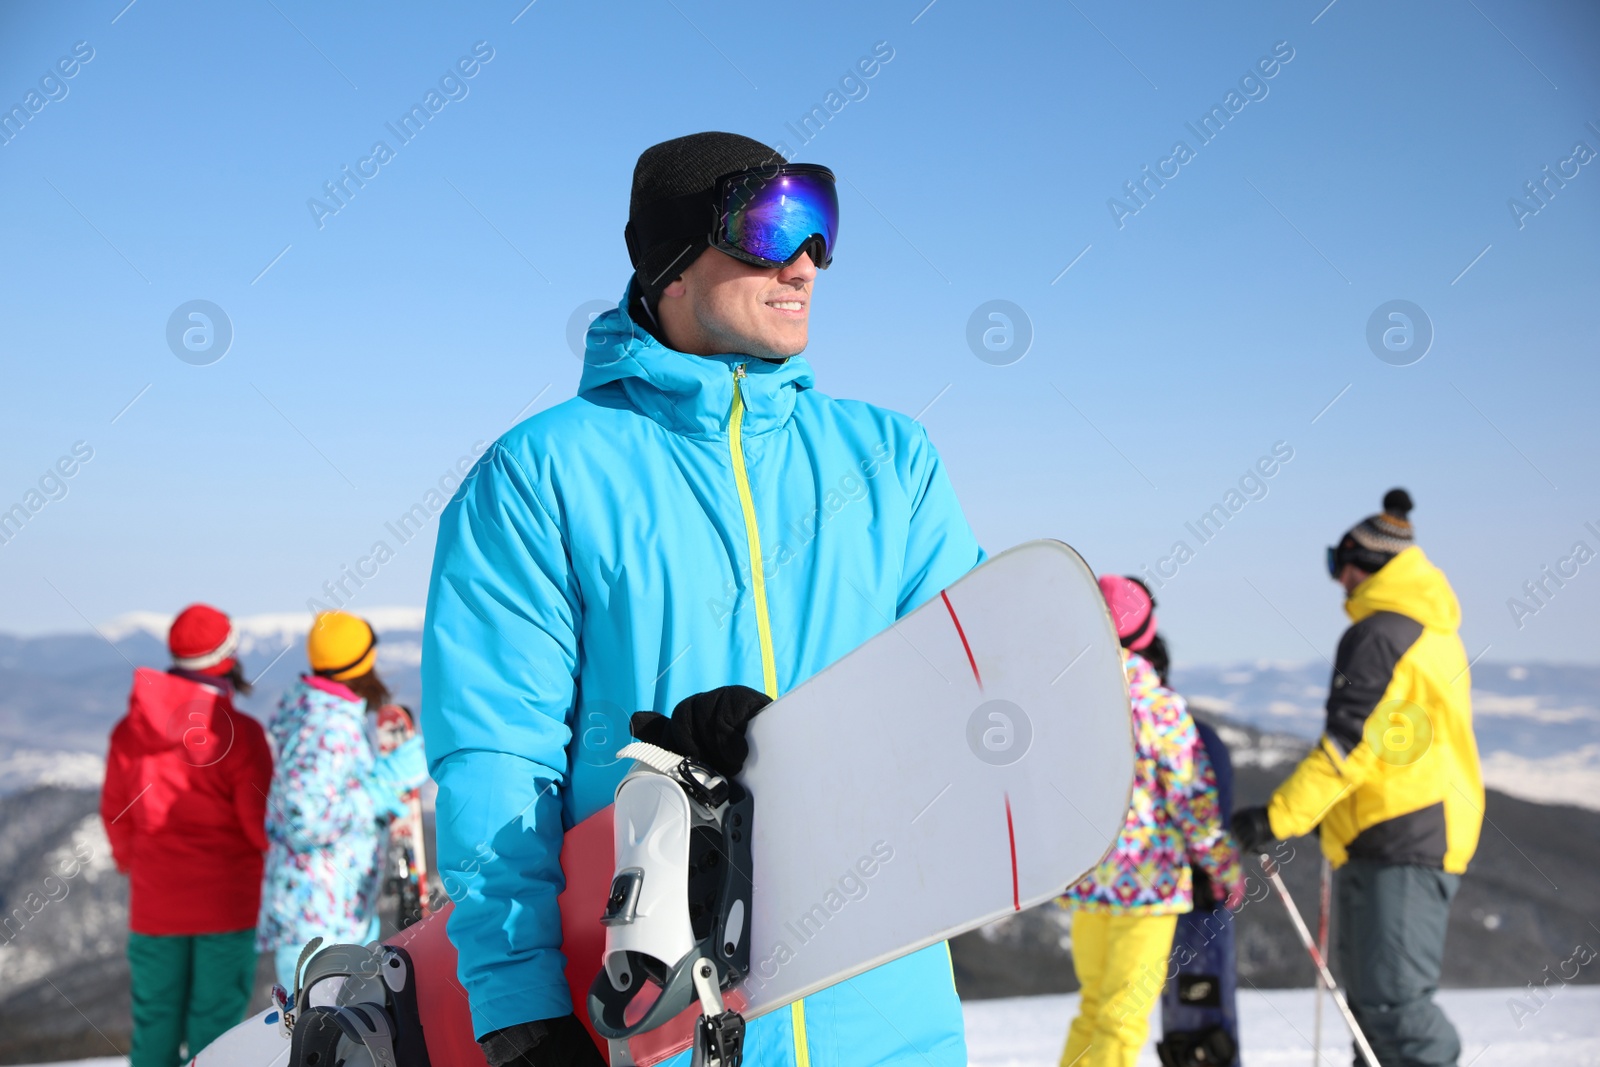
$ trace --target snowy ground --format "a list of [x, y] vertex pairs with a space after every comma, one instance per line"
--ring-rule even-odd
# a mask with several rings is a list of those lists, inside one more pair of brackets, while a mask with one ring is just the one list
[[[1523, 1015], [1520, 1030], [1508, 1003], [1519, 995], [1517, 990], [1449, 990], [1438, 998], [1462, 1034], [1464, 1048], [1459, 1067], [1507, 1067], [1537, 1064], [1541, 1067], [1600, 1067], [1600, 986], [1558, 987], [1541, 1011]], [[1065, 1032], [1078, 1004], [1076, 995], [1002, 999], [964, 1003], [972, 1067], [1056, 1067]], [[1239, 998], [1245, 1067], [1310, 1067], [1313, 1008], [1310, 990], [1274, 990], [1266, 993], [1247, 991]], [[1331, 1002], [1325, 1001], [1322, 1066], [1340, 1067], [1351, 1062], [1348, 1038]], [[127, 1067], [127, 1059], [107, 1057], [48, 1067]], [[1157, 1067], [1154, 1051], [1147, 1048], [1139, 1067]]]
[[[1523, 1016], [1520, 1030], [1508, 1004], [1518, 990], [1448, 990], [1438, 999], [1461, 1033], [1463, 1045], [1460, 1067], [1506, 1067], [1538, 1064], [1542, 1067], [1600, 1066], [1600, 986], [1569, 986], [1558, 989], [1539, 1013]], [[1068, 1025], [1076, 1011], [1077, 995], [1003, 999], [965, 1003], [970, 1063], [976, 1067], [1056, 1067]], [[1309, 990], [1275, 990], [1263, 993], [1246, 990], [1240, 997], [1242, 1060], [1245, 1067], [1312, 1067], [1313, 993]], [[1349, 1038], [1331, 1001], [1324, 1002], [1322, 1065], [1336, 1067], [1351, 1063]], [[1158, 1062], [1151, 1047], [1138, 1060], [1140, 1067], [1156, 1067]]]

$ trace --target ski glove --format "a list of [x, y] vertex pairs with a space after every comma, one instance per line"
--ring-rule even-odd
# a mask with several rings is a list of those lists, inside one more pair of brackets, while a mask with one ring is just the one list
[[560, 1018], [524, 1023], [489, 1033], [478, 1041], [490, 1067], [606, 1067], [606, 1063], [588, 1033], [573, 1013]]
[[1277, 839], [1277, 835], [1273, 832], [1266, 808], [1260, 806], [1238, 810], [1231, 817], [1231, 830], [1239, 844], [1242, 851], [1251, 855], [1257, 855], [1264, 851], [1265, 847]]
[[412, 737], [390, 752], [377, 758], [368, 781], [368, 786], [379, 814], [400, 817], [407, 813], [407, 804], [404, 798], [405, 794], [420, 787], [427, 779], [428, 775], [423, 743], [421, 737]]
[[1214, 881], [1203, 867], [1192, 864], [1193, 909], [1200, 912], [1209, 912], [1224, 906], [1231, 911], [1237, 911], [1244, 903], [1246, 891], [1245, 879], [1237, 866], [1229, 864], [1229, 877]]
[[740, 773], [748, 756], [747, 728], [751, 719], [772, 701], [766, 694], [745, 686], [732, 685], [690, 696], [677, 705], [670, 719], [655, 712], [638, 712], [631, 717], [631, 732], [639, 740], [654, 744], [705, 765], [723, 776], [732, 777]]

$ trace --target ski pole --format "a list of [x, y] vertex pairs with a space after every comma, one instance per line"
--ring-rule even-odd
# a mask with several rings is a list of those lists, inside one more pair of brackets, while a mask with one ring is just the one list
[[[1328, 950], [1329, 916], [1331, 904], [1331, 865], [1324, 855], [1321, 860], [1318, 927], [1316, 940], [1319, 953], [1326, 959]], [[1317, 1067], [1321, 1060], [1323, 1005], [1323, 983], [1319, 972], [1317, 982], [1314, 1005], [1314, 1029], [1313, 1033], [1314, 1053], [1313, 1067]]]
[[1301, 915], [1279, 874], [1277, 866], [1266, 853], [1262, 853], [1259, 858], [1260, 865], [1286, 908], [1303, 945], [1310, 955], [1323, 983], [1328, 989], [1341, 1012], [1368, 1067], [1380, 1067], [1378, 1060], [1340, 990]]

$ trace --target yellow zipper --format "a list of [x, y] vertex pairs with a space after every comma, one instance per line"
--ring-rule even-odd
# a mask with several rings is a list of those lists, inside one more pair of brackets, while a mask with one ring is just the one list
[[746, 375], [743, 363], [733, 366], [734, 386], [729, 428], [729, 446], [733, 470], [746, 529], [752, 576], [752, 587], [755, 604], [765, 693], [775, 700], [778, 695], [775, 664], [763, 570], [762, 550], [752, 497], [749, 486], [742, 442], [742, 427], [744, 408], [740, 386]]
[[[740, 386], [746, 375], [744, 364], [736, 364], [733, 368], [734, 385], [729, 427], [729, 446], [732, 466], [746, 529], [762, 665], [764, 690], [770, 698], [777, 699], [778, 690], [764, 575], [762, 551], [753, 501], [749, 486], [742, 441], [742, 428], [744, 409]], [[805, 1016], [805, 1003], [802, 999], [791, 1003], [791, 1019], [796, 1067], [810, 1067], [808, 1039]]]
[[794, 1046], [796, 1067], [810, 1067], [809, 1060], [808, 1040], [806, 1030], [804, 998], [791, 1003], [791, 1018], [794, 1035]]

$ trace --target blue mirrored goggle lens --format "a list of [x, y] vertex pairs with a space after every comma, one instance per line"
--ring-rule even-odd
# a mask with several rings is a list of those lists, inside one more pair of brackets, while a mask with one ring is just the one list
[[785, 264], [795, 257], [813, 236], [820, 236], [824, 246], [822, 268], [832, 259], [838, 225], [838, 199], [833, 178], [824, 174], [781, 172], [770, 178], [748, 178], [730, 188], [723, 220], [723, 237], [732, 247], [775, 264]]

